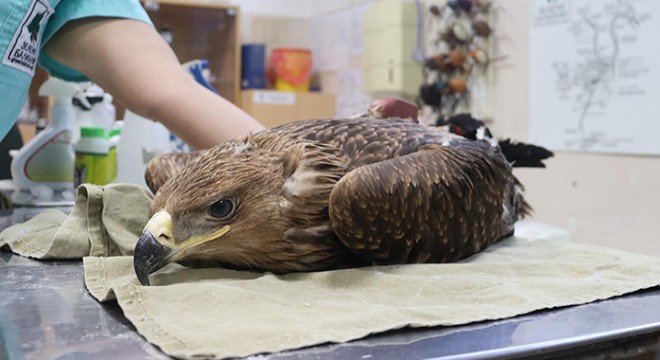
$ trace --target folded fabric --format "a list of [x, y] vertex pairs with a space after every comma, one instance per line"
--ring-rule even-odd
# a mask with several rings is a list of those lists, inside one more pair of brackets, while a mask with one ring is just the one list
[[125, 315], [145, 338], [168, 354], [180, 358], [216, 358], [235, 357], [292, 349], [329, 342], [344, 342], [380, 332], [404, 327], [447, 326], [509, 317], [542, 309], [586, 303], [660, 285], [660, 259], [563, 241], [509, 238], [480, 254], [460, 263], [386, 266], [278, 276], [272, 274], [220, 269], [191, 269], [172, 264], [151, 276], [153, 287], [140, 286], [133, 272], [131, 257], [100, 258], [88, 257], [84, 259], [86, 284], [93, 296], [102, 301], [116, 298]]
[[328, 342], [345, 342], [371, 334], [399, 328], [462, 324], [479, 321], [505, 318], [542, 309], [586, 303], [660, 285], [660, 259], [600, 247], [577, 244], [569, 241], [540, 239], [535, 235], [508, 238], [479, 254], [459, 263], [386, 266], [278, 276], [268, 273], [229, 270], [218, 268], [193, 269], [172, 263], [151, 276], [152, 287], [140, 286], [132, 268], [132, 250], [148, 217], [151, 194], [143, 188], [129, 185], [112, 185], [104, 187], [85, 185], [79, 189], [75, 206], [70, 216], [54, 211], [45, 212], [29, 222], [9, 228], [0, 234], [0, 246], [5, 245], [21, 255], [39, 258], [84, 258], [85, 284], [92, 295], [101, 301], [116, 300], [140, 334], [168, 354], [180, 358], [223, 358], [286, 350]]
[[39, 259], [80, 259], [85, 256], [108, 256], [131, 255], [138, 237], [149, 218], [149, 208], [153, 195], [145, 188], [128, 184], [115, 184], [102, 187], [89, 184], [84, 184], [78, 188], [75, 204], [71, 214], [67, 215], [57, 210], [45, 211], [29, 221], [9, 227], [0, 233], [0, 247], [6, 245], [16, 254]]

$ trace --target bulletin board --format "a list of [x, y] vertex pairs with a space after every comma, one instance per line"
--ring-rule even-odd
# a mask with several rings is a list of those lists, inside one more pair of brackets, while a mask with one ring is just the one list
[[336, 116], [341, 118], [354, 116], [365, 112], [372, 100], [371, 96], [364, 91], [364, 72], [362, 68], [355, 65], [354, 59], [361, 59], [364, 54], [364, 39], [363, 35], [364, 15], [369, 7], [370, 1], [360, 5], [355, 5], [343, 10], [319, 16], [313, 19], [310, 24], [310, 37], [314, 59], [315, 71], [336, 74]]
[[660, 155], [660, 115], [660, 49], [657, 35], [660, 31], [660, 0], [532, 0], [530, 4], [530, 140], [556, 150], [652, 155]]

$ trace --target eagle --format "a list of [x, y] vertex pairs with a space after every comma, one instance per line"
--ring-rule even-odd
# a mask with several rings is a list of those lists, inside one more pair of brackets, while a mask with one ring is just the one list
[[134, 254], [134, 268], [140, 283], [148, 286], [150, 274], [171, 262], [194, 265], [208, 265], [282, 273], [315, 271], [373, 265], [454, 262], [479, 252], [499, 240], [513, 234], [515, 222], [532, 210], [522, 196], [523, 187], [513, 174], [511, 165], [494, 142], [467, 139], [432, 127], [401, 119], [357, 118], [306, 120], [286, 124], [235, 140], [228, 141], [201, 152], [162, 155], [149, 162], [145, 177], [148, 185], [155, 194], [151, 206], [151, 217], [138, 240]]

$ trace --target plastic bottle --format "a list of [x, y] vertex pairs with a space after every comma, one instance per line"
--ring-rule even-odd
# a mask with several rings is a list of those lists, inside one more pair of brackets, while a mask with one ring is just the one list
[[75, 118], [75, 114], [72, 102], [72, 97], [79, 89], [78, 85], [53, 78], [43, 83], [39, 90], [39, 96], [53, 96], [55, 100], [51, 110], [52, 115], [50, 124], [19, 150], [12, 155], [11, 172], [16, 189], [13, 201], [19, 205], [30, 204], [34, 203], [34, 198], [31, 194], [32, 189], [46, 187], [53, 191], [73, 190], [74, 156], [74, 149], [71, 141]]
[[110, 130], [114, 127], [116, 119], [116, 109], [113, 103], [113, 96], [108, 93], [104, 93], [102, 102], [99, 107], [102, 109], [102, 113], [104, 116], [104, 124], [110, 125], [109, 126], [108, 130]]
[[109, 182], [115, 181], [117, 177], [117, 148], [120, 140], [122, 127], [123, 127], [123, 121], [116, 121], [113, 128], [110, 132], [108, 137], [109, 143], [109, 157], [108, 164], [110, 167], [110, 177]]
[[117, 148], [117, 177], [116, 182], [125, 183], [130, 183], [146, 187], [144, 176], [146, 165], [152, 158], [158, 155], [171, 152], [169, 132], [162, 124], [153, 121], [142, 117], [127, 110], [124, 119], [121, 134]]
[[89, 183], [99, 185], [104, 185], [110, 182], [111, 170], [109, 155], [109, 141], [106, 136], [104, 127], [80, 127], [81, 134], [77, 143], [75, 152], [76, 156], [75, 163], [75, 181], [77, 186], [83, 183]]
[[94, 97], [96, 98], [100, 97], [102, 100], [92, 103], [91, 110], [90, 109], [93, 126], [99, 126], [104, 128], [107, 134], [113, 127], [116, 116], [116, 111], [114, 105], [112, 104], [113, 98], [110, 94], [106, 93], [98, 86], [94, 85], [97, 92], [101, 92]]
[[85, 83], [85, 89], [75, 94], [73, 100], [74, 107], [76, 108], [76, 125], [78, 129], [74, 134], [74, 144], [77, 139], [80, 127], [103, 127], [107, 135], [113, 127], [116, 115], [116, 109], [112, 103], [113, 97], [95, 84], [91, 83]]

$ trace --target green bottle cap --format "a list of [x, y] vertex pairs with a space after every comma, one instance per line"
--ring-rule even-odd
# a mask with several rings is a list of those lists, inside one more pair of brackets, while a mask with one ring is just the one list
[[111, 129], [108, 135], [108, 138], [112, 138], [111, 137], [120, 135], [121, 131], [121, 129], [117, 128]]
[[90, 137], [101, 138], [105, 138], [105, 129], [102, 127], [81, 127], [80, 129], [81, 133], [81, 137]]

